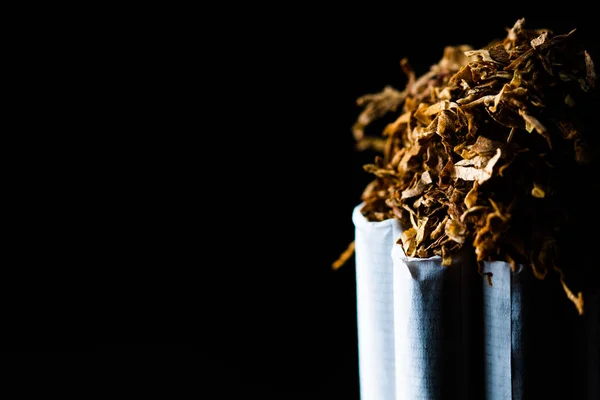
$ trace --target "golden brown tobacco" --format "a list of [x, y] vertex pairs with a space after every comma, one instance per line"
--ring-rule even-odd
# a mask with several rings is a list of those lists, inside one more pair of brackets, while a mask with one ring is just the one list
[[[378, 152], [373, 162], [363, 167], [375, 177], [362, 194], [364, 216], [372, 222], [397, 217], [405, 228], [399, 241], [408, 256], [417, 257], [441, 256], [443, 265], [450, 265], [453, 255], [464, 246], [472, 247], [478, 263], [487, 260], [507, 261], [514, 269], [517, 264], [530, 265], [536, 278], [543, 279], [549, 271], [556, 271], [568, 297], [583, 314], [582, 293], [572, 294], [565, 279], [578, 271], [559, 265], [559, 249], [563, 250], [563, 238], [578, 233], [583, 204], [580, 199], [592, 193], [594, 156], [593, 125], [588, 110], [594, 94], [596, 80], [593, 61], [576, 39], [575, 30], [558, 36], [545, 29], [527, 30], [521, 18], [507, 32], [506, 37], [480, 49], [465, 46], [446, 47], [440, 61], [418, 78], [407, 61], [402, 59], [401, 66], [408, 80], [402, 92], [387, 86], [382, 92], [361, 97], [357, 102], [363, 108], [352, 130], [359, 150], [372, 149]], [[366, 135], [366, 128], [374, 121], [384, 116], [392, 117], [379, 136]]]

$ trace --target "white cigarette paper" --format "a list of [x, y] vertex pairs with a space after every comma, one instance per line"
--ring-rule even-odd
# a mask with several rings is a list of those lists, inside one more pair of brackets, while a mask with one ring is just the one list
[[360, 395], [362, 400], [395, 400], [394, 320], [393, 305], [393, 265], [390, 252], [400, 233], [400, 224], [396, 219], [374, 222], [368, 221], [360, 212], [362, 204], [354, 208], [353, 221], [355, 228], [355, 251], [357, 302], [357, 323]]
[[463, 269], [468, 267], [466, 258], [457, 256], [450, 267], [442, 266], [442, 259], [438, 256], [424, 259], [407, 257], [399, 244], [392, 249], [392, 257], [394, 264], [394, 312], [396, 368], [396, 400], [431, 400], [453, 398], [466, 399], [463, 376], [466, 370], [463, 334], [463, 319], [468, 317], [462, 313], [461, 273]]
[[524, 341], [522, 336], [524, 324], [523, 305], [523, 288], [517, 277], [523, 270], [523, 266], [513, 273], [509, 264], [504, 262], [483, 262], [483, 272], [492, 274], [491, 279], [492, 287], [485, 278], [482, 282], [483, 287], [484, 351], [484, 389], [487, 400], [520, 400], [524, 398], [524, 382], [523, 349]]
[[586, 296], [585, 315], [580, 317], [566, 298], [558, 282], [553, 282], [547, 277], [543, 280], [536, 279], [528, 266], [519, 266], [513, 271], [507, 262], [483, 262], [483, 273], [491, 273], [491, 287], [485, 279], [483, 284], [484, 375], [483, 373], [485, 400], [523, 400], [531, 398], [579, 398], [587, 400], [598, 400], [598, 368], [597, 325], [598, 317], [597, 296]]

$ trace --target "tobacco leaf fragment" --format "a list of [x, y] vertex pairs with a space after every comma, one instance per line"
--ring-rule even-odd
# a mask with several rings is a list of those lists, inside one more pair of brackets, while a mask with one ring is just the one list
[[332, 263], [332, 268], [335, 270], [339, 269], [342, 266], [354, 255], [355, 247], [355, 243], [353, 240], [348, 246], [346, 250]]

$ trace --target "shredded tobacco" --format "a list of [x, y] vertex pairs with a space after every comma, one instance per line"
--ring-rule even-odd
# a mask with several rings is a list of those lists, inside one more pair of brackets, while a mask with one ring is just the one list
[[347, 248], [340, 256], [332, 265], [332, 268], [335, 270], [339, 269], [342, 266], [347, 262], [347, 260], [351, 258], [354, 252], [355, 247], [355, 243], [354, 241], [350, 242], [350, 243]]
[[[408, 79], [402, 92], [387, 86], [382, 92], [363, 96], [356, 102], [363, 108], [353, 129], [357, 150], [373, 149], [379, 152], [373, 162], [363, 168], [375, 177], [362, 192], [363, 215], [373, 222], [396, 217], [405, 229], [399, 241], [407, 255], [413, 257], [441, 256], [445, 265], [450, 265], [453, 255], [464, 246], [472, 247], [478, 264], [486, 260], [507, 261], [513, 270], [517, 264], [529, 265], [537, 279], [544, 279], [549, 271], [557, 271], [567, 297], [576, 305], [579, 314], [584, 314], [582, 293], [573, 294], [566, 282], [578, 273], [575, 266], [557, 266], [564, 239], [578, 232], [583, 203], [579, 200], [591, 194], [595, 158], [591, 138], [595, 135], [589, 103], [595, 98], [596, 76], [593, 60], [576, 38], [575, 31], [556, 35], [548, 29], [525, 29], [525, 19], [518, 19], [502, 40], [495, 40], [479, 50], [467, 45], [445, 47], [441, 60], [418, 78], [405, 58], [400, 64]], [[384, 115], [392, 118], [378, 137], [365, 134], [367, 126]], [[333, 264], [337, 270], [349, 257], [348, 250]]]

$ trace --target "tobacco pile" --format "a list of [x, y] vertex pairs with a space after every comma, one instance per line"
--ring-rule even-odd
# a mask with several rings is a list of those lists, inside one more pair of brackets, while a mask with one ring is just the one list
[[[506, 261], [513, 269], [519, 264], [530, 266], [537, 278], [544, 279], [549, 272], [556, 273], [568, 297], [583, 314], [582, 292], [574, 294], [566, 283], [570, 274], [577, 274], [576, 266], [560, 265], [559, 251], [573, 251], [565, 244], [573, 242], [572, 235], [581, 235], [581, 220], [587, 213], [595, 213], [582, 202], [594, 191], [595, 134], [590, 105], [595, 95], [596, 76], [591, 56], [578, 42], [574, 31], [556, 35], [548, 29], [526, 29], [524, 19], [520, 19], [508, 30], [505, 39], [492, 41], [482, 49], [474, 49], [467, 45], [446, 47], [441, 60], [418, 78], [406, 59], [400, 63], [408, 82], [402, 92], [388, 86], [380, 93], [365, 95], [357, 100], [363, 108], [353, 129], [358, 150], [373, 149], [379, 153], [373, 162], [363, 167], [375, 177], [362, 193], [364, 216], [372, 222], [397, 217], [405, 228], [399, 242], [408, 256], [423, 258], [440, 254], [443, 265], [450, 265], [453, 255], [464, 246], [472, 247], [477, 263], [487, 260]], [[393, 116], [378, 137], [367, 134], [366, 129], [373, 121]]]

